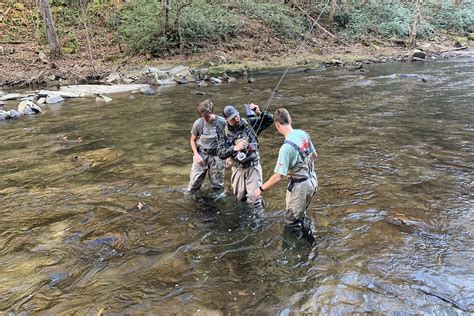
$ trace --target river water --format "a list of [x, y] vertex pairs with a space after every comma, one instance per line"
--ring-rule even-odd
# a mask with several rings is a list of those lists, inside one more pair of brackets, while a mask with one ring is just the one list
[[[71, 99], [60, 105], [47, 106], [41, 115], [0, 123], [0, 311], [17, 313], [142, 314], [288, 314], [306, 312], [329, 314], [360, 312], [447, 314], [474, 312], [474, 216], [473, 212], [474, 58], [470, 56], [422, 63], [398, 63], [366, 66], [367, 72], [354, 72], [334, 69], [287, 74], [269, 109], [283, 105], [291, 111], [295, 127], [309, 131], [320, 155], [316, 166], [320, 188], [307, 213], [316, 220], [318, 247], [314, 249], [284, 233], [283, 215], [285, 186], [283, 182], [265, 193], [266, 210], [259, 219], [230, 195], [217, 201], [207, 194], [194, 198], [185, 193], [192, 157], [189, 145], [190, 128], [196, 117], [195, 105], [207, 97], [212, 97], [219, 113], [226, 104], [266, 103], [281, 74], [258, 77], [255, 83], [240, 82], [199, 88], [194, 85], [161, 87], [157, 96], [117, 95], [111, 103], [97, 105], [93, 99]], [[272, 173], [282, 138], [272, 126], [260, 136], [264, 177], [268, 178]], [[226, 182], [229, 188], [230, 171], [226, 172]], [[147, 205], [139, 210], [138, 203]]]

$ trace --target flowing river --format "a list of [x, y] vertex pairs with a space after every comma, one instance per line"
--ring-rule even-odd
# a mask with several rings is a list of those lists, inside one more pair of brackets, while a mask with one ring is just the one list
[[[264, 106], [282, 73], [263, 75], [251, 84], [243, 80], [231, 84], [211, 85], [201, 88], [194, 85], [160, 87], [158, 95], [113, 95], [112, 103], [97, 105], [93, 99], [70, 99], [60, 105], [48, 105], [40, 115], [0, 123], [0, 312], [45, 314], [198, 314], [213, 315], [317, 313], [338, 314], [357, 312], [450, 314], [455, 313], [474, 313], [474, 219], [473, 207], [474, 83], [474, 57], [468, 56], [422, 63], [398, 63], [364, 66], [369, 72], [347, 71], [335, 68], [287, 74], [269, 109], [271, 113], [282, 104], [290, 110], [295, 126], [309, 132], [318, 150], [319, 190], [307, 213], [316, 220], [318, 246], [314, 249], [284, 233], [285, 182], [265, 192], [266, 210], [258, 219], [229, 193], [226, 198], [215, 200], [205, 193], [196, 199], [185, 193], [192, 159], [189, 138], [198, 102], [211, 96], [219, 115], [225, 105], [253, 102]], [[272, 126], [260, 136], [262, 163], [265, 180], [271, 175], [283, 137]], [[230, 171], [226, 171], [226, 185], [230, 189]]]

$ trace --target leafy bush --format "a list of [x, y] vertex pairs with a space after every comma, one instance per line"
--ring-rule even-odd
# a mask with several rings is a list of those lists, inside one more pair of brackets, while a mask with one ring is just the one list
[[283, 4], [269, 3], [259, 3], [248, 1], [244, 1], [241, 5], [241, 9], [246, 16], [260, 20], [265, 25], [274, 31], [278, 35], [290, 38], [303, 33], [306, 27], [306, 19], [299, 14], [297, 14], [289, 7]]
[[[415, 3], [393, 3], [373, 2], [366, 4], [362, 3], [344, 6], [334, 17], [335, 25], [334, 25], [343, 37], [348, 40], [358, 40], [368, 36], [392, 38], [403, 38], [408, 36], [410, 32], [415, 12]], [[422, 38], [429, 38], [436, 30], [443, 29], [450, 31], [461, 32], [472, 32], [474, 23], [474, 8], [471, 0], [461, 5], [457, 6], [452, 5], [437, 9], [435, 5], [431, 4], [423, 4], [421, 12], [421, 18], [418, 22], [417, 27], [417, 37]]]
[[432, 5], [426, 7], [424, 11], [423, 17], [432, 25], [434, 29], [442, 29], [453, 32], [464, 33], [470, 33], [474, 32], [474, 1], [464, 1], [463, 3], [457, 6], [445, 5], [440, 8]]
[[390, 4], [371, 3], [367, 4], [357, 4], [352, 7], [348, 6], [343, 9], [335, 15], [335, 21], [343, 20], [345, 23], [341, 25], [341, 34], [347, 39], [360, 39], [367, 36], [398, 37], [403, 37], [408, 35], [410, 30], [410, 23], [412, 19], [412, 10], [409, 8], [400, 4]]
[[145, 0], [136, 0], [129, 3], [122, 9], [120, 20], [120, 36], [127, 44], [130, 50], [137, 53], [141, 53], [155, 49], [161, 44], [156, 42], [159, 38], [161, 33], [160, 14], [160, 2], [152, 2]]
[[147, 51], [156, 52], [168, 51], [182, 46], [186, 48], [197, 49], [211, 43], [215, 43], [232, 35], [237, 34], [239, 27], [239, 18], [232, 11], [226, 10], [222, 7], [217, 5], [211, 5], [203, 1], [196, 1], [182, 8], [177, 16], [176, 8], [174, 6], [169, 13], [169, 28], [164, 36], [162, 33], [160, 10], [160, 4], [157, 2], [152, 2], [145, 0], [136, 0], [131, 2], [123, 9], [121, 14], [120, 33], [122, 37], [128, 45], [129, 49], [133, 51], [142, 53]]
[[227, 37], [236, 35], [241, 25], [239, 18], [233, 11], [227, 10], [223, 7], [217, 6], [202, 2], [194, 2], [191, 6], [185, 7], [182, 11], [179, 18], [179, 30], [181, 37], [182, 43], [186, 46], [193, 49], [204, 47], [208, 43], [216, 43], [227, 38]]

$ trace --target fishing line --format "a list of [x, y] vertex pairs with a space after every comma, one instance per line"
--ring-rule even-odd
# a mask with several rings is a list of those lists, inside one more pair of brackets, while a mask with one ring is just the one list
[[[318, 17], [312, 24], [310, 28], [304, 37], [304, 41], [300, 44], [296, 53], [297, 54], [299, 54], [301, 49], [303, 48], [307, 41], [311, 32], [312, 32], [318, 21], [326, 9], [328, 5], [329, 1], [327, 1], [324, 7], [321, 11]], [[270, 105], [277, 91], [283, 80], [290, 68], [290, 66], [288, 66], [280, 78], [271, 95], [267, 101], [265, 106], [263, 109], [262, 113], [266, 111]], [[249, 144], [255, 141], [256, 135], [261, 126], [263, 122], [263, 120], [261, 119], [257, 128], [256, 130], [253, 125], [252, 128], [254, 128], [255, 133], [251, 133], [253, 137], [253, 138], [251, 142], [249, 140]], [[248, 153], [248, 148], [247, 151]]]

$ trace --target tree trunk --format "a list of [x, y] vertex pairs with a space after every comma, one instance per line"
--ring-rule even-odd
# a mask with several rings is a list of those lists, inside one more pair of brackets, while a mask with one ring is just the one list
[[328, 23], [332, 23], [334, 20], [334, 16], [335, 14], [337, 1], [335, 0], [331, 0], [329, 11], [328, 19]]
[[61, 57], [61, 50], [60, 46], [58, 42], [57, 36], [52, 17], [48, 2], [48, 0], [39, 0], [39, 4], [41, 12], [43, 16], [46, 28], [47, 36], [50, 48], [50, 58], [55, 59]]
[[162, 35], [165, 36], [168, 31], [169, 21], [169, 11], [171, 3], [171, 0], [161, 0], [162, 9], [161, 7], [162, 13], [161, 11], [162, 17]]
[[420, 13], [420, 9], [422, 4], [422, 0], [416, 0], [416, 10], [413, 22], [411, 31], [408, 42], [408, 47], [413, 47], [417, 44], [416, 43], [417, 23], [419, 19]]

